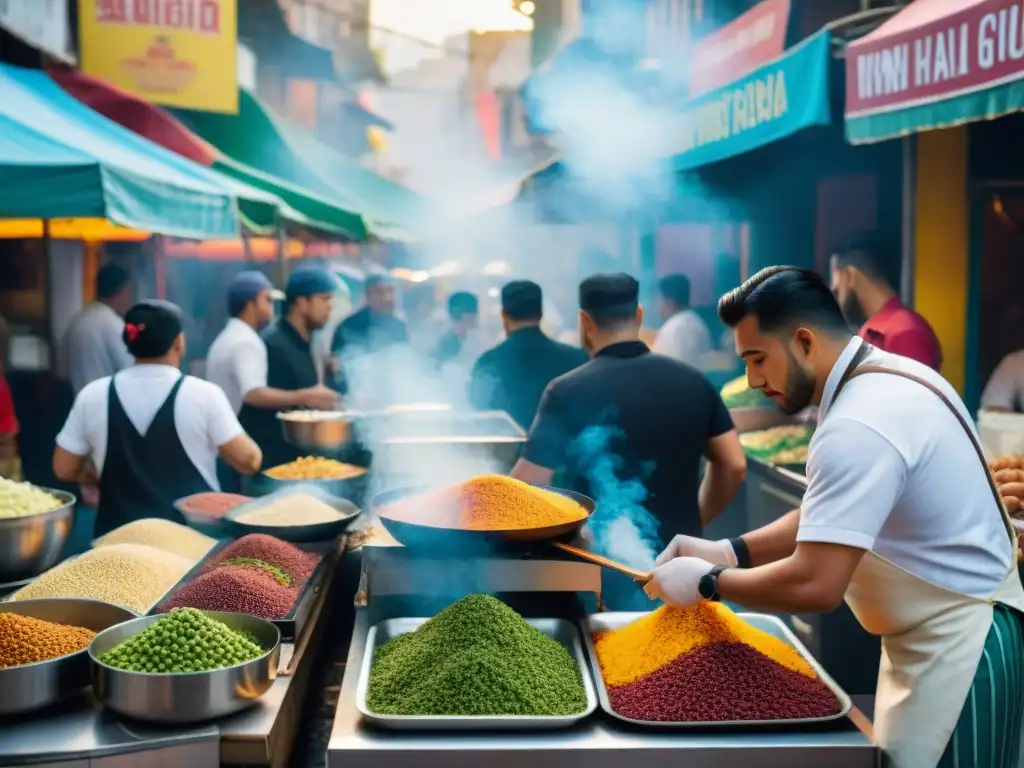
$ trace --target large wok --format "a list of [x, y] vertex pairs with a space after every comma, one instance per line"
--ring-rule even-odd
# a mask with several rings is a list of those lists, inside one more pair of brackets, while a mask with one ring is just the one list
[[[587, 496], [568, 490], [548, 487], [544, 489], [567, 497], [577, 502], [586, 510], [587, 516], [579, 521], [540, 528], [484, 531], [444, 528], [396, 519], [388, 515], [387, 508], [390, 504], [420, 493], [428, 493], [435, 489], [424, 487], [404, 487], [379, 494], [371, 500], [371, 506], [390, 535], [399, 543], [409, 548], [466, 552], [476, 552], [527, 548], [532, 544], [572, 539], [586, 523], [596, 508], [596, 502]], [[424, 507], [422, 514], [425, 521], [429, 521], [431, 510]]]

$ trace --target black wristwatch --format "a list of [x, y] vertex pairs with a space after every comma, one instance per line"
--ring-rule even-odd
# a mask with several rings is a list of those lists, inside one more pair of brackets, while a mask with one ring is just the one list
[[721, 600], [718, 589], [718, 578], [721, 573], [732, 566], [726, 565], [716, 565], [706, 574], [702, 577], [698, 583], [698, 591], [701, 597], [706, 600], [717, 602]]

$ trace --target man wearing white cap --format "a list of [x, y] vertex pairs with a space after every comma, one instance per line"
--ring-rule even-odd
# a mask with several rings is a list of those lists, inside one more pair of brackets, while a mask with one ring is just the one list
[[[206, 361], [207, 379], [223, 389], [237, 416], [245, 406], [270, 412], [299, 407], [330, 409], [334, 406], [338, 395], [322, 385], [293, 390], [275, 388], [268, 385], [268, 350], [259, 333], [273, 318], [273, 285], [263, 273], [253, 270], [238, 273], [230, 284], [227, 295], [230, 318], [209, 349]], [[219, 470], [221, 486], [226, 491], [238, 491], [240, 477], [221, 463]]]

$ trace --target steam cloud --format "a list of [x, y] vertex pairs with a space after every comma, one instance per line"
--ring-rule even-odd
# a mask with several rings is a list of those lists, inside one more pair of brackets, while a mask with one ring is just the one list
[[614, 449], [613, 441], [623, 435], [621, 429], [605, 426], [591, 426], [584, 430], [569, 449], [576, 465], [583, 468], [597, 507], [588, 524], [596, 550], [637, 570], [648, 571], [652, 569], [660, 544], [657, 520], [642, 505], [648, 493], [641, 479], [621, 479], [618, 475], [625, 462]]

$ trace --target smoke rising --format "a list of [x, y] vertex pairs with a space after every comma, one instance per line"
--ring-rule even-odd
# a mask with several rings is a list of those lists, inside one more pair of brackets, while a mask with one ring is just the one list
[[[658, 522], [643, 505], [648, 494], [642, 478], [621, 478], [620, 473], [624, 468], [624, 460], [613, 447], [613, 441], [623, 436], [621, 429], [605, 426], [591, 426], [583, 431], [570, 447], [570, 454], [575, 465], [584, 473], [597, 507], [588, 524], [595, 550], [630, 567], [643, 571], [651, 570], [661, 545], [658, 533]], [[645, 478], [654, 467], [646, 467]]]

